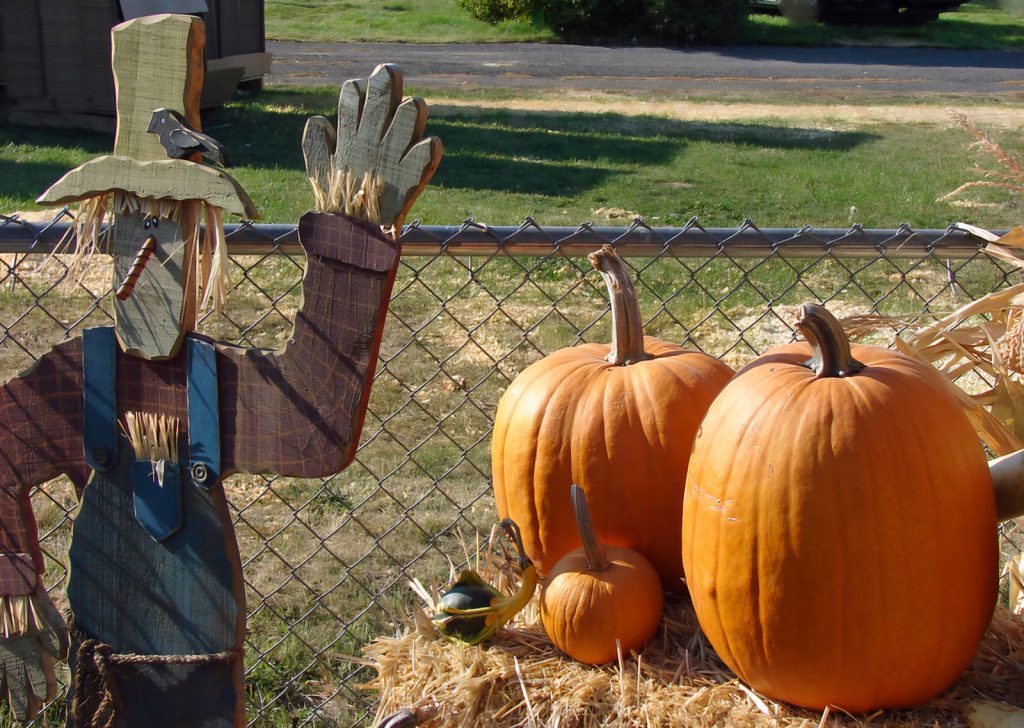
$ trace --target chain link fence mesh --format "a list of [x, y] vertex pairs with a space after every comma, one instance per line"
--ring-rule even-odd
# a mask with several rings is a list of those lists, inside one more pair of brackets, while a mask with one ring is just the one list
[[[734, 230], [704, 230], [696, 220], [680, 230], [652, 230], [639, 222], [621, 229], [544, 230], [528, 220], [520, 228], [492, 229], [469, 221], [454, 228], [418, 228], [407, 231], [360, 447], [353, 465], [336, 477], [312, 480], [239, 474], [226, 482], [244, 569], [248, 615], [245, 669], [250, 726], [356, 725], [369, 723], [376, 697], [363, 686], [374, 673], [357, 659], [363, 644], [405, 622], [411, 598], [408, 579], [443, 582], [468, 545], [486, 537], [496, 517], [490, 486], [489, 438], [497, 402], [507, 385], [526, 365], [562, 346], [609, 339], [609, 310], [604, 286], [584, 255], [604, 242], [614, 243], [633, 269], [648, 334], [707, 351], [737, 368], [771, 346], [792, 340], [794, 311], [805, 299], [825, 302], [840, 318], [868, 314], [892, 318], [891, 334], [1022, 279], [1021, 270], [979, 252], [978, 245], [954, 231], [828, 231], [761, 231], [749, 223]], [[48, 225], [0, 217], [0, 365], [4, 381], [24, 369], [57, 342], [80, 334], [84, 327], [112, 324], [110, 259], [99, 255], [80, 280], [69, 282], [66, 260], [46, 253], [63, 221], [60, 215]], [[243, 346], [278, 347], [287, 341], [300, 300], [303, 258], [292, 227], [241, 226], [231, 235], [233, 289], [224, 312], [203, 318], [200, 331]], [[67, 546], [77, 503], [71, 484], [57, 479], [36, 489], [32, 498], [48, 563], [47, 582], [60, 607], [67, 576]], [[1024, 552], [1024, 529], [1007, 522], [1001, 532], [1006, 556]], [[63, 695], [36, 723], [60, 722]]]

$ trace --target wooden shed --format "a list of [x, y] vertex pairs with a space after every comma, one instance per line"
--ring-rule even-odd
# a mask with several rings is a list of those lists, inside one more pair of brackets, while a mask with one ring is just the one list
[[227, 100], [239, 83], [258, 88], [270, 66], [270, 54], [265, 51], [263, 0], [2, 0], [0, 6], [0, 83], [5, 83], [10, 120], [14, 122], [111, 130], [114, 125], [114, 87], [111, 69], [110, 28], [124, 20], [158, 12], [181, 12], [200, 16], [206, 24], [206, 82], [203, 95], [203, 107], [217, 106]]

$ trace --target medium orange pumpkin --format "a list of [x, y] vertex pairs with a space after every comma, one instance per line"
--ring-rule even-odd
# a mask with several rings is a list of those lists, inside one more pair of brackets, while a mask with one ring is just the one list
[[530, 365], [511, 383], [498, 404], [492, 441], [492, 471], [498, 514], [519, 524], [527, 554], [542, 573], [548, 572], [559, 558], [580, 545], [565, 488], [577, 482], [586, 492], [598, 536], [606, 543], [636, 549], [654, 565], [666, 589], [681, 591], [682, 565], [678, 548], [684, 480], [691, 445], [703, 413], [734, 372], [714, 357], [643, 336], [639, 308], [627, 266], [608, 245], [589, 257], [608, 285], [613, 321], [613, 345], [587, 344], [562, 349]]
[[597, 665], [616, 659], [619, 648], [624, 654], [640, 649], [656, 632], [662, 615], [663, 599], [660, 578], [649, 562], [636, 551], [620, 547], [606, 547], [601, 544], [593, 530], [584, 493], [576, 484], [571, 489], [571, 501], [583, 546], [560, 559], [549, 573], [541, 592], [540, 603], [542, 622], [548, 636], [556, 647], [580, 662]]
[[701, 627], [722, 659], [746, 682], [771, 697], [818, 710], [832, 704], [849, 711], [915, 707], [949, 687], [971, 661], [992, 614], [997, 592], [997, 548], [994, 497], [983, 448], [945, 379], [931, 367], [892, 350], [850, 345], [837, 321], [821, 306], [806, 303], [797, 326], [810, 342], [780, 348], [745, 367], [723, 391], [708, 412], [694, 445], [685, 493], [682, 543], [687, 582]]

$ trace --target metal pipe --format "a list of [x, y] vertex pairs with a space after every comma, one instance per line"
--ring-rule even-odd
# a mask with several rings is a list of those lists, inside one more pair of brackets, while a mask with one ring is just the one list
[[[984, 242], [965, 231], [951, 227], [945, 230], [914, 230], [907, 225], [897, 229], [831, 228], [759, 228], [748, 222], [737, 228], [704, 228], [694, 221], [680, 228], [651, 228], [639, 221], [628, 227], [597, 227], [586, 224], [575, 227], [542, 227], [529, 219], [520, 226], [487, 226], [468, 220], [459, 226], [426, 226], [415, 223], [406, 227], [401, 238], [404, 256], [432, 256], [441, 253], [457, 256], [486, 256], [499, 252], [516, 256], [545, 256], [554, 253], [569, 256], [584, 256], [605, 243], [612, 243], [630, 256], [651, 257], [667, 253], [677, 257], [704, 258], [720, 255], [737, 258], [765, 257], [766, 252], [785, 258], [811, 258], [829, 255], [840, 257], [920, 257], [931, 254], [947, 258], [969, 258], [976, 254]], [[299, 253], [297, 228], [293, 225], [243, 223], [224, 225], [231, 255], [268, 254], [279, 248], [283, 253]], [[0, 253], [51, 253], [69, 233], [70, 222], [60, 221], [43, 226], [8, 218], [0, 220]]]

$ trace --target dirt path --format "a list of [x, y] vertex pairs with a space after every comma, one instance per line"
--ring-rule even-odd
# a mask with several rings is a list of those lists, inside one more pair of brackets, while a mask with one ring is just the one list
[[[937, 105], [857, 105], [850, 104], [768, 105], [745, 103], [690, 102], [684, 101], [650, 102], [625, 101], [620, 98], [578, 94], [569, 94], [557, 99], [539, 99], [496, 101], [445, 99], [441, 93], [437, 98], [428, 101], [433, 115], [442, 116], [447, 112], [463, 114], [471, 113], [473, 109], [506, 109], [537, 112], [561, 112], [614, 113], [632, 116], [658, 116], [685, 121], [705, 121], [712, 122], [766, 119], [778, 119], [799, 123], [825, 124], [831, 128], [886, 123], [953, 123], [947, 108]], [[1006, 129], [1024, 128], [1024, 108], [1010, 108], [990, 106], [972, 106], [965, 109], [972, 121], [984, 127]]]

